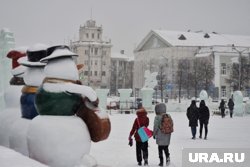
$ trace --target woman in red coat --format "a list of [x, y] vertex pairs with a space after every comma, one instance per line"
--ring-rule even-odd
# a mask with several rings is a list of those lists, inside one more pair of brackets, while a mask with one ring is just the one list
[[131, 147], [132, 145], [132, 138], [133, 134], [136, 142], [136, 154], [138, 165], [141, 166], [142, 162], [142, 155], [144, 160], [144, 165], [148, 165], [148, 142], [142, 142], [137, 131], [140, 127], [145, 126], [146, 128], [149, 124], [149, 118], [147, 117], [147, 113], [145, 109], [144, 108], [140, 108], [142, 109], [137, 110], [136, 115], [137, 113], [137, 117], [134, 121], [133, 126], [130, 132], [129, 138], [130, 144]]

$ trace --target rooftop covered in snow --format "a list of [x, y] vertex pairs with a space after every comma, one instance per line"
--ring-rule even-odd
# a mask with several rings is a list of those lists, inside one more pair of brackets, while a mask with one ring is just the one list
[[179, 31], [159, 30], [151, 30], [138, 46], [135, 50], [135, 51], [139, 51], [151, 36], [156, 36], [169, 46], [202, 46], [200, 47], [209, 46], [233, 46], [231, 45], [242, 47], [250, 47], [250, 36], [231, 35], [216, 33], [217, 32], [210, 33], [206, 33], [201, 31], [197, 32], [193, 32], [187, 31], [188, 32], [183, 31]]

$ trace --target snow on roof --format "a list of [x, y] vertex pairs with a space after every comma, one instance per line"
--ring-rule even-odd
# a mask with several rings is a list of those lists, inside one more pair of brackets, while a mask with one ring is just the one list
[[169, 45], [169, 44], [173, 46], [228, 46], [233, 44], [236, 46], [241, 46], [250, 47], [250, 36], [230, 35], [214, 33], [196, 32], [175, 31], [163, 30], [153, 30], [149, 32], [149, 33], [142, 41], [138, 46], [135, 51], [137, 51], [141, 49], [146, 42], [151, 36], [152, 35], [156, 35], [166, 43]]
[[[153, 30], [153, 31], [165, 40], [174, 46], [204, 46], [223, 45], [231, 45], [233, 44], [237, 46], [250, 46], [250, 36], [244, 36], [230, 35], [213, 33], [195, 32], [187, 32], [175, 31], [157, 30]], [[183, 40], [179, 39], [182, 34], [186, 39]]]

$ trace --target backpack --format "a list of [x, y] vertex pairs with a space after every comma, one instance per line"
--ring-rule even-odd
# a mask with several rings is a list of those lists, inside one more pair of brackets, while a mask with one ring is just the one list
[[171, 117], [169, 116], [171, 115], [165, 114], [163, 116], [162, 114], [161, 124], [160, 128], [161, 132], [165, 134], [169, 134], [173, 132], [174, 131], [173, 126], [173, 121]]

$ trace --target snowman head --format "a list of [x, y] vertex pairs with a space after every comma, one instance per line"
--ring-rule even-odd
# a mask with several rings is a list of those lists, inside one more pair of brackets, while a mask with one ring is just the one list
[[27, 56], [19, 58], [17, 62], [26, 67], [27, 67], [23, 77], [24, 79], [25, 84], [29, 86], [40, 86], [44, 78], [44, 74], [43, 70], [46, 63], [41, 63], [40, 60], [45, 57], [47, 56], [47, 45], [41, 44], [35, 44], [26, 51], [26, 54]]
[[79, 80], [78, 70], [75, 62], [73, 58], [77, 56], [79, 56], [78, 55], [70, 51], [69, 47], [64, 45], [60, 45], [58, 46], [54, 46], [47, 49], [47, 54], [48, 56], [42, 59], [41, 62], [46, 62], [47, 64], [45, 67], [44, 72], [46, 77], [53, 78], [63, 79], [77, 81], [75, 80]]

